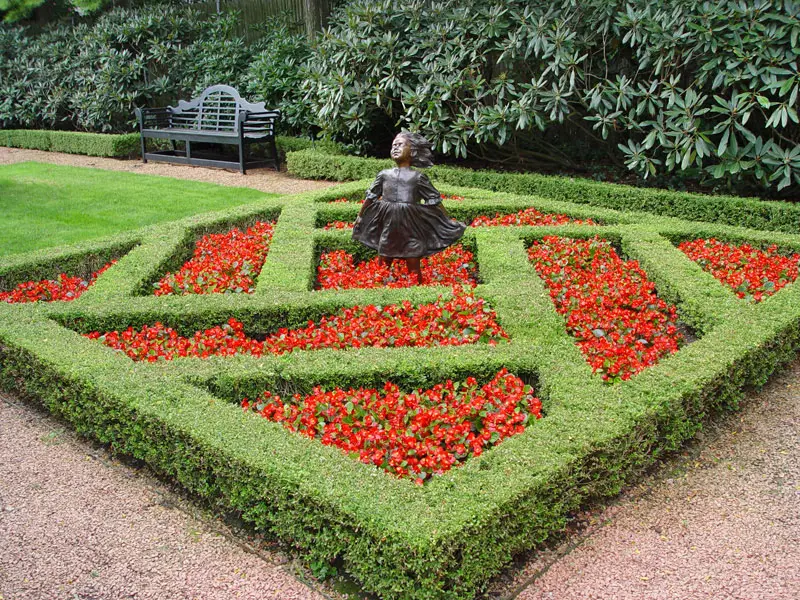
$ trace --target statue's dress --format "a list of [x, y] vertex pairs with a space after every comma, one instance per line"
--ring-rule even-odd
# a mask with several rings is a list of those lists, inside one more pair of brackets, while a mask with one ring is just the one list
[[377, 251], [379, 255], [394, 258], [410, 258], [427, 257], [443, 250], [461, 238], [467, 225], [448, 218], [441, 205], [441, 195], [424, 173], [408, 168], [394, 168], [381, 171], [367, 191], [365, 202], [369, 203], [353, 231], [353, 239]]

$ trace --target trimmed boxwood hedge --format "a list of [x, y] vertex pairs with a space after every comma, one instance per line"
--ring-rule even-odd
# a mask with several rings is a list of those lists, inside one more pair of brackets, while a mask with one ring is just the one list
[[[82, 132], [46, 130], [0, 130], [0, 146], [106, 157], [121, 158], [129, 158], [141, 156], [140, 134], [136, 133], [124, 134], [105, 134]], [[340, 145], [328, 140], [316, 140], [286, 136], [276, 136], [276, 147], [281, 154], [304, 150], [322, 151], [331, 155], [344, 153]]]
[[0, 130], [0, 146], [30, 149], [105, 157], [125, 158], [140, 155], [140, 138], [138, 133], [132, 134], [104, 134], [68, 131], [36, 130]]
[[[160, 321], [189, 333], [236, 316], [252, 334], [292, 325], [356, 303], [426, 302], [451, 292], [441, 286], [393, 290], [311, 291], [319, 247], [346, 247], [349, 233], [318, 230], [330, 210], [356, 211], [357, 205], [329, 205], [327, 200], [363, 194], [363, 183], [198, 216], [114, 238], [104, 245], [65, 248], [0, 263], [0, 277], [16, 281], [23, 266], [36, 274], [51, 272], [54, 266], [94, 260], [99, 253], [118, 253], [120, 261], [73, 303], [0, 305], [0, 386], [41, 401], [81, 432], [142, 460], [198, 495], [290, 544], [311, 561], [338, 560], [367, 589], [386, 599], [470, 599], [519, 552], [534, 547], [564, 527], [571, 512], [595, 498], [616, 494], [624, 484], [697, 431], [709, 411], [736, 406], [746, 386], [763, 384], [775, 368], [795, 357], [800, 346], [800, 284], [791, 284], [757, 306], [740, 300], [675, 248], [675, 240], [704, 236], [800, 249], [800, 236], [742, 229], [443, 186], [443, 192], [466, 196], [464, 203], [446, 202], [449, 211], [472, 214], [525, 205], [600, 220], [605, 226], [478, 228], [468, 231], [476, 250], [482, 281], [475, 293], [489, 300], [512, 339], [508, 343], [454, 347], [301, 351], [281, 356], [185, 359], [143, 365], [79, 334], [96, 329], [117, 329]], [[406, 390], [468, 375], [486, 379], [502, 365], [534, 382], [547, 414], [521, 434], [420, 487], [352, 459], [337, 449], [325, 446], [242, 411], [235, 402], [266, 387], [282, 392], [324, 386], [376, 385], [390, 378]], [[665, 299], [677, 303], [681, 317], [699, 332], [700, 338], [628, 381], [609, 386], [593, 375], [527, 258], [526, 245], [550, 234], [577, 237], [601, 235], [641, 262]], [[199, 232], [279, 212], [273, 243], [253, 295], [156, 297], [138, 295]]]
[[[800, 233], [800, 204], [775, 201], [763, 201], [732, 196], [714, 196], [597, 182], [587, 179], [527, 174], [502, 173], [485, 170], [478, 171], [444, 166], [434, 166], [426, 171], [434, 182], [525, 195], [535, 195], [562, 201], [628, 211], [640, 211], [695, 221], [702, 221], [790, 233]], [[313, 150], [287, 153], [287, 169], [293, 175], [304, 178], [344, 181], [372, 178], [379, 170], [394, 167], [393, 161], [347, 156], [336, 156]]]

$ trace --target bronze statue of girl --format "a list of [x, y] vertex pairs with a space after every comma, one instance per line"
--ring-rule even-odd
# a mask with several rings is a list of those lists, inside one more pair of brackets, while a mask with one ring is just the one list
[[433, 165], [431, 145], [422, 135], [404, 132], [397, 135], [392, 144], [391, 157], [398, 164], [396, 168], [381, 171], [367, 191], [365, 200], [354, 226], [353, 238], [376, 251], [389, 268], [396, 258], [405, 259], [409, 272], [416, 274], [418, 284], [424, 283], [419, 261], [443, 250], [461, 238], [466, 227], [463, 223], [450, 219], [443, 207], [441, 195], [424, 173], [411, 169], [411, 167], [429, 167]]

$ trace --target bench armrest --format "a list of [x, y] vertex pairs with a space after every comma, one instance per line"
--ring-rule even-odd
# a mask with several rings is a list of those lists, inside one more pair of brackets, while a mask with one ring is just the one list
[[251, 133], [273, 135], [275, 134], [275, 128], [280, 119], [281, 114], [279, 110], [257, 111], [250, 111], [244, 110], [239, 113], [237, 120], [242, 133]]
[[136, 108], [135, 112], [140, 129], [149, 128], [169, 127], [171, 120], [171, 112], [169, 108]]

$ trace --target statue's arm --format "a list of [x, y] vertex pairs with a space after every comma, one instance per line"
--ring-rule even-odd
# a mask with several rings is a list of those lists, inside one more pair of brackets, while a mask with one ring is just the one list
[[441, 204], [442, 201], [441, 194], [433, 185], [428, 177], [424, 173], [420, 173], [418, 184], [418, 192], [424, 204], [431, 206]]

